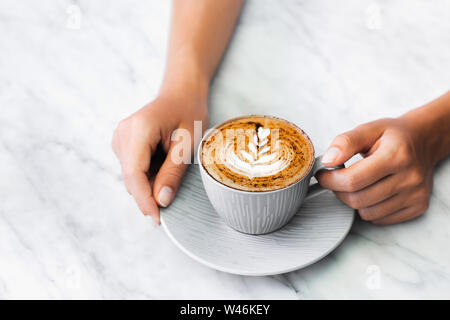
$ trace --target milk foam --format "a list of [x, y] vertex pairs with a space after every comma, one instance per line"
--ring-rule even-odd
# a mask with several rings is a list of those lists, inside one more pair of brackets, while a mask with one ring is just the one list
[[[219, 159], [228, 169], [238, 174], [246, 176], [250, 179], [257, 177], [265, 177], [274, 175], [282, 171], [288, 167], [294, 156], [292, 150], [282, 143], [271, 141], [270, 147], [268, 144], [272, 130], [259, 127], [257, 132], [253, 133], [253, 139], [250, 139], [247, 145], [248, 151], [243, 149], [235, 150], [235, 140], [227, 141], [225, 146], [215, 152], [219, 152]], [[273, 134], [271, 139], [274, 139]]]
[[240, 190], [257, 192], [275, 190], [291, 185], [306, 175], [314, 160], [314, 150], [308, 137], [296, 126], [284, 120], [268, 116], [248, 116], [229, 120], [216, 128], [202, 143], [202, 164], [210, 176], [226, 186]]

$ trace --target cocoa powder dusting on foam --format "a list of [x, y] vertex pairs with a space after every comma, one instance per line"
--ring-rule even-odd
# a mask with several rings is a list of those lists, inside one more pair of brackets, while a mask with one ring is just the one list
[[[208, 137], [202, 146], [202, 165], [213, 178], [221, 183], [233, 188], [246, 191], [265, 191], [276, 190], [290, 185], [298, 181], [308, 173], [313, 162], [314, 154], [312, 144], [304, 133], [298, 128], [287, 121], [271, 117], [250, 116], [230, 120], [219, 126], [216, 132], [223, 137], [218, 138], [213, 134]], [[278, 146], [272, 139], [273, 130], [277, 130], [279, 139]], [[232, 133], [227, 141], [227, 133]], [[238, 145], [238, 141], [245, 142]], [[226, 131], [232, 129], [236, 131]]]

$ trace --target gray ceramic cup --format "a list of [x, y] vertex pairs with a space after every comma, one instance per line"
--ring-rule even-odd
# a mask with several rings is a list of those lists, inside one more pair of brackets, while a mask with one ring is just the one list
[[[280, 189], [269, 191], [245, 191], [232, 188], [225, 185], [214, 179], [204, 168], [201, 160], [203, 143], [209, 135], [205, 134], [199, 146], [197, 154], [199, 166], [204, 187], [210, 201], [217, 213], [227, 225], [238, 231], [253, 235], [269, 233], [279, 229], [288, 223], [299, 210], [302, 203], [326, 191], [318, 183], [310, 184], [311, 179], [319, 170], [330, 170], [343, 168], [343, 165], [334, 167], [325, 167], [321, 161], [321, 156], [315, 158], [314, 162], [309, 171], [305, 176], [295, 183]], [[310, 141], [309, 137], [303, 132], [302, 132], [306, 139]]]

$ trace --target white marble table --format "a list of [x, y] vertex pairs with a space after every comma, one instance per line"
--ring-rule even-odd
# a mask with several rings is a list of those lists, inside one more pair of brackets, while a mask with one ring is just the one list
[[[430, 210], [425, 216], [412, 222], [380, 228], [358, 220], [348, 237], [338, 249], [321, 261], [303, 270], [273, 277], [242, 277], [214, 271], [191, 260], [172, 244], [162, 229], [152, 226], [150, 219], [142, 216], [123, 186], [117, 162], [110, 148], [111, 133], [118, 121], [152, 99], [157, 92], [164, 66], [170, 11], [170, 1], [76, 1], [25, 1], [4, 0], [0, 5], [0, 298], [287, 298], [450, 298], [450, 164], [447, 160], [437, 169]], [[450, 88], [450, 0], [424, 1], [291, 1], [253, 0], [246, 4], [234, 37], [211, 91], [210, 107], [212, 125], [232, 116], [251, 113], [278, 115], [296, 122], [308, 132], [321, 153], [336, 134], [359, 123], [381, 117], [396, 116], [441, 94]]]

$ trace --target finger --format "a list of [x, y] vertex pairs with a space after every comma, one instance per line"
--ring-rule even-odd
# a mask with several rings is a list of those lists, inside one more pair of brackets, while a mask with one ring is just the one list
[[359, 209], [367, 207], [372, 206], [385, 200], [391, 197], [403, 189], [403, 183], [402, 183], [405, 179], [403, 174], [394, 174], [388, 176], [369, 186], [360, 190], [353, 192], [336, 191], [335, 193], [338, 198], [351, 207], [355, 209]]
[[147, 172], [150, 167], [150, 161], [152, 153], [154, 152], [161, 138], [157, 127], [141, 120], [122, 121], [117, 130], [117, 147], [120, 160], [124, 168], [127, 168], [133, 171]]
[[403, 194], [398, 194], [391, 197], [375, 205], [360, 209], [358, 211], [362, 219], [367, 221], [371, 221], [383, 218], [391, 214], [400, 210], [408, 205], [407, 200], [409, 196], [405, 193], [401, 193]]
[[382, 151], [378, 151], [373, 154], [359, 161], [347, 168], [336, 170], [323, 170], [317, 174], [317, 179], [323, 187], [334, 191], [353, 192], [360, 190], [395, 172], [395, 168], [390, 163]]
[[379, 225], [386, 225], [398, 223], [410, 220], [415, 218], [421, 215], [421, 212], [414, 207], [408, 207], [400, 210], [386, 217], [379, 219], [373, 220], [372, 223]]
[[191, 152], [192, 148], [190, 134], [185, 130], [186, 135], [185, 139], [178, 143], [172, 142], [165, 160], [158, 172], [155, 178], [153, 189], [155, 196], [155, 198], [160, 206], [167, 207], [173, 200], [176, 193], [187, 168], [187, 167], [191, 161]]
[[153, 197], [152, 193], [152, 189], [149, 181], [145, 172], [123, 169], [123, 173], [125, 184], [128, 190], [133, 196], [139, 208], [144, 215], [148, 215], [152, 216], [155, 221], [155, 223], [160, 224], [159, 213], [159, 209]]
[[334, 166], [342, 164], [351, 158], [356, 154], [363, 152], [365, 152], [370, 149], [381, 135], [383, 133], [384, 127], [377, 122], [370, 123], [361, 125], [352, 130], [337, 136], [333, 141], [323, 156], [322, 161], [325, 165]]
[[132, 194], [139, 208], [143, 214], [152, 216], [156, 224], [160, 224], [159, 215], [159, 209], [153, 197], [151, 185], [146, 174], [150, 167], [151, 155], [155, 148], [160, 138], [151, 125], [147, 124], [145, 129], [141, 123], [139, 126], [131, 126], [129, 122], [121, 125], [125, 126], [120, 134], [118, 134], [118, 143], [119, 155], [122, 165], [122, 171], [126, 187], [129, 193]]

